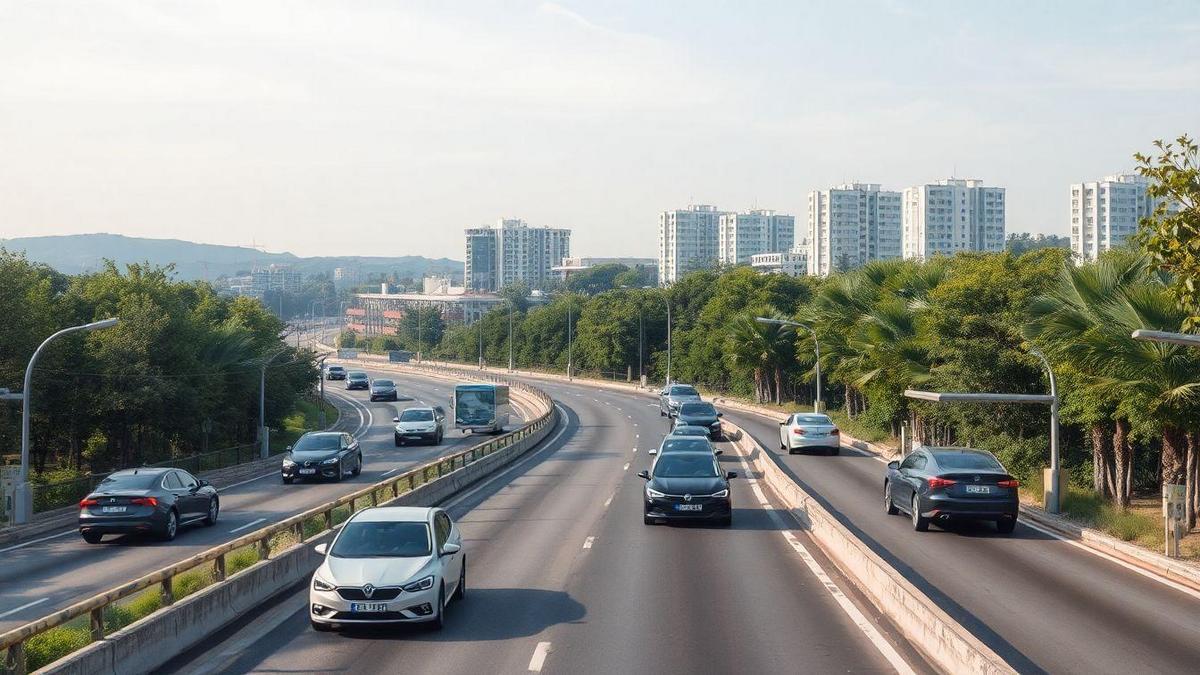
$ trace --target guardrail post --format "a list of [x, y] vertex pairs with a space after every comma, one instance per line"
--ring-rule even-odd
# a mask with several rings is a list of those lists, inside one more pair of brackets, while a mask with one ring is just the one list
[[305, 540], [305, 533], [304, 522], [300, 520], [295, 526], [295, 535], [299, 543], [303, 543]]
[[371, 495], [370, 493], [372, 507], [378, 506], [378, 498], [376, 490], [372, 490]]
[[329, 509], [325, 511], [324, 510], [323, 514], [325, 530], [331, 530], [333, 526], [332, 509]]
[[400, 494], [399, 487], [400, 479], [396, 479], [398, 480], [393, 481], [391, 486], [392, 490], [392, 498], [394, 499], [398, 498]]
[[103, 606], [90, 610], [90, 633], [92, 641], [99, 641], [103, 640], [105, 635], [104, 627]]
[[160, 594], [163, 606], [171, 606], [174, 602], [174, 596], [172, 582], [173, 577], [168, 577], [161, 582], [160, 587], [161, 591]]
[[265, 537], [259, 539], [257, 543], [258, 556], [260, 560], [268, 560], [270, 553], [270, 545], [269, 538]]
[[23, 642], [19, 642], [9, 647], [7, 656], [6, 671], [15, 675], [26, 675], [26, 662]]
[[225, 555], [223, 554], [214, 559], [214, 563], [213, 576], [216, 581], [223, 581], [226, 577], [226, 568]]

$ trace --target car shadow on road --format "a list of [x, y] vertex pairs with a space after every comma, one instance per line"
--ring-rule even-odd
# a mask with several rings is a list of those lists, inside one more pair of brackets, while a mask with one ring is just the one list
[[433, 631], [422, 624], [404, 624], [385, 626], [348, 627], [339, 633], [345, 639], [398, 640], [429, 642], [466, 642], [495, 641], [534, 636], [555, 625], [582, 621], [587, 609], [566, 592], [539, 589], [517, 588], [468, 588], [466, 599], [453, 601], [446, 607], [445, 626], [441, 631]]

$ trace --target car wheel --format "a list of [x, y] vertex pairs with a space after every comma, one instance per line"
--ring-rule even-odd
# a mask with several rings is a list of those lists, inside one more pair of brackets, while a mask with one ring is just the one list
[[919, 508], [919, 497], [915, 494], [912, 499], [911, 506], [912, 523], [915, 531], [923, 532], [928, 530], [929, 523], [929, 519], [921, 516]]
[[360, 454], [357, 459], [356, 465], [352, 472], [352, 476], [356, 477], [360, 475], [362, 471], [363, 464], [363, 460], [361, 454]]
[[429, 623], [428, 628], [433, 631], [439, 631], [443, 629], [445, 624], [444, 618], [445, 604], [444, 584], [439, 590], [435, 616]]
[[660, 417], [665, 417], [666, 415], [660, 407]]
[[283, 477], [281, 482], [285, 485], [290, 485], [292, 484], [294, 479], [293, 478]]
[[643, 519], [645, 525], [655, 525], [655, 520], [649, 516], [645, 514]]
[[829, 450], [829, 454], [832, 456], [836, 456], [840, 455], [840, 447], [834, 447]]
[[394, 446], [399, 447], [403, 445], [403, 441], [400, 435], [396, 434], [394, 437]]
[[164, 541], [171, 541], [175, 539], [178, 528], [178, 517], [175, 511], [171, 509], [168, 513], [167, 521], [159, 534], [160, 538]]
[[319, 632], [330, 632], [334, 631], [333, 625], [321, 623], [310, 619], [310, 624], [313, 630]]
[[93, 532], [82, 532], [81, 535], [84, 541], [89, 544], [98, 544], [101, 542], [103, 535], [99, 533]]
[[464, 555], [460, 572], [458, 584], [453, 599], [460, 602], [465, 599], [466, 589], [466, 572], [467, 562]]
[[210, 499], [207, 515], [203, 521], [205, 526], [212, 526], [216, 524], [219, 513], [219, 502], [218, 498], [214, 497]]
[[890, 483], [885, 481], [884, 490], [885, 511], [887, 515], [896, 515], [899, 513], [899, 509], [895, 505], [890, 492]]
[[997, 521], [996, 525], [997, 531], [1001, 534], [1010, 534], [1014, 531], [1017, 520], [1014, 516], [1013, 518], [1007, 518]]

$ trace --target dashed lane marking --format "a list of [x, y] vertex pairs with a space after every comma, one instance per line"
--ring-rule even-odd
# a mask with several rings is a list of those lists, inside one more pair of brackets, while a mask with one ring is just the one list
[[627, 471], [630, 465], [630, 463], [626, 462], [623, 467], [623, 471]]
[[254, 526], [258, 524], [266, 521], [266, 518], [259, 518], [255, 520], [238, 527], [229, 531], [229, 533], [233, 534]]
[[531, 672], [540, 672], [543, 667], [551, 646], [551, 642], [544, 641], [537, 644], [530, 661], [528, 669]]
[[591, 549], [593, 545], [594, 541], [594, 536], [587, 536], [583, 545], [583, 549]]

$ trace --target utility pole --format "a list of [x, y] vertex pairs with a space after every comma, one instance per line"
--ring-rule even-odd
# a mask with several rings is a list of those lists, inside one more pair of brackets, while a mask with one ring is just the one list
[[265, 422], [265, 375], [267, 367], [272, 361], [288, 349], [285, 347], [278, 350], [267, 359], [262, 365], [260, 371], [260, 439], [260, 457], [266, 459], [269, 455], [269, 443], [268, 432]]

